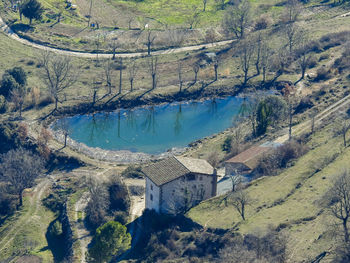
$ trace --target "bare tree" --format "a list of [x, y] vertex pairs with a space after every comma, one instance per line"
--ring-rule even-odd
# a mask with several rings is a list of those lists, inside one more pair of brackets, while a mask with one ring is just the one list
[[97, 38], [95, 38], [93, 42], [95, 46], [96, 58], [96, 65], [100, 64], [99, 63], [99, 56], [100, 50], [102, 43], [101, 38], [101, 34], [99, 34], [98, 33]]
[[245, 219], [246, 213], [245, 215], [246, 206], [250, 205], [251, 203], [251, 199], [247, 193], [243, 190], [237, 190], [239, 191], [235, 191], [231, 196], [231, 198], [232, 204], [239, 213], [241, 216], [244, 221]]
[[275, 73], [274, 77], [271, 81], [271, 82], [275, 82], [286, 70], [289, 65], [290, 65], [291, 57], [289, 51], [284, 48], [281, 48], [277, 51], [279, 52], [274, 53], [274, 54], [271, 59], [272, 60], [270, 66], [271, 70], [275, 71]]
[[254, 53], [254, 47], [250, 40], [243, 40], [241, 43], [241, 44], [238, 49], [239, 56], [240, 62], [240, 67], [244, 74], [243, 81], [243, 85], [244, 87], [247, 83], [249, 79], [248, 74], [249, 76], [249, 72], [251, 65]]
[[255, 43], [255, 60], [256, 76], [260, 75], [260, 70], [262, 54], [262, 50], [264, 45], [264, 41], [263, 37], [261, 33], [260, 32], [254, 40], [253, 40]]
[[115, 58], [116, 52], [116, 50], [119, 46], [118, 39], [116, 36], [114, 39], [113, 37], [110, 41], [109, 39], [108, 46], [112, 52], [112, 60], [116, 59]]
[[67, 119], [64, 118], [55, 123], [55, 129], [60, 131], [62, 134], [64, 138], [64, 147], [63, 145], [62, 149], [66, 147], [67, 145], [67, 141], [69, 134], [70, 136], [71, 131]]
[[287, 42], [288, 49], [290, 54], [291, 55], [294, 50], [294, 48], [301, 40], [304, 36], [305, 34], [303, 30], [300, 27], [293, 23], [291, 23], [284, 25], [282, 28], [282, 33], [284, 38]]
[[298, 82], [304, 79], [307, 68], [310, 66], [312, 55], [309, 49], [308, 48], [308, 42], [305, 37], [302, 37], [299, 42], [298, 47], [299, 52], [298, 53], [299, 57], [297, 59], [297, 64], [299, 65], [301, 72], [301, 76], [299, 80], [296, 82]]
[[218, 152], [214, 151], [210, 153], [207, 158], [208, 163], [215, 168], [217, 168], [220, 162], [220, 159], [218, 155]]
[[85, 183], [89, 191], [90, 196], [89, 201], [86, 208], [86, 215], [87, 221], [91, 227], [95, 229], [107, 221], [107, 212], [109, 205], [109, 195], [106, 186], [93, 177], [87, 177]]
[[129, 16], [128, 19], [128, 29], [131, 30], [132, 28], [132, 24], [134, 20], [134, 17], [133, 16]]
[[54, 98], [55, 102], [55, 106], [54, 111], [57, 111], [58, 104], [62, 91], [72, 86], [76, 82], [78, 75], [77, 69], [74, 69], [71, 59], [67, 57], [61, 56], [56, 55], [47, 51], [41, 52], [40, 61], [41, 66], [42, 64], [43, 74], [43, 78], [45, 82], [49, 89], [50, 94]]
[[122, 80], [123, 64], [123, 59], [124, 58], [120, 57], [118, 63], [119, 61], [119, 74], [120, 72], [119, 81], [119, 94], [123, 93], [122, 92]]
[[18, 109], [19, 111], [19, 118], [22, 118], [22, 112], [24, 101], [27, 91], [25, 87], [26, 86], [18, 85], [10, 91], [10, 96], [11, 100], [14, 104], [17, 110]]
[[263, 83], [265, 83], [267, 78], [267, 74], [271, 66], [271, 59], [273, 52], [269, 47], [267, 43], [262, 43], [261, 49], [260, 66], [262, 73], [263, 79]]
[[337, 122], [337, 126], [339, 127], [337, 131], [338, 135], [339, 133], [341, 134], [343, 139], [343, 143], [344, 147], [347, 147], [347, 141], [346, 137], [348, 132], [350, 129], [350, 120], [345, 116], [341, 116], [343, 117], [338, 118]]
[[183, 65], [181, 60], [179, 60], [178, 63], [177, 71], [178, 71], [179, 87], [179, 92], [182, 92], [183, 82], [182, 75]]
[[184, 31], [183, 31], [180, 29], [169, 29], [167, 32], [168, 36], [168, 40], [169, 40], [171, 46], [176, 47], [178, 47], [182, 45], [184, 41], [185, 35]]
[[158, 80], [157, 76], [158, 68], [158, 58], [153, 56], [151, 56], [148, 60], [149, 71], [151, 75], [152, 79], [152, 90], [154, 90], [156, 88]]
[[91, 87], [92, 97], [92, 106], [94, 106], [98, 98], [98, 92], [101, 87], [101, 82], [96, 80], [96, 78], [93, 78]]
[[189, 25], [189, 29], [192, 30], [197, 24], [199, 20], [199, 17], [200, 13], [195, 6], [194, 6], [191, 13], [187, 18], [186, 20]]
[[282, 91], [283, 93], [288, 106], [287, 112], [288, 114], [288, 128], [289, 140], [293, 139], [292, 138], [292, 127], [294, 114], [295, 110], [294, 109], [298, 99], [297, 95], [295, 92], [295, 87], [290, 85], [286, 84]]
[[298, 18], [302, 11], [302, 4], [297, 0], [288, 0], [286, 4], [285, 9], [282, 16], [282, 22], [287, 23], [294, 23]]
[[18, 195], [19, 199], [19, 204], [17, 210], [23, 203], [23, 193], [24, 189], [34, 186], [35, 179], [39, 176], [43, 169], [44, 162], [41, 157], [29, 151], [22, 148], [19, 148], [15, 150], [11, 150], [5, 154], [0, 156], [0, 173], [5, 181], [9, 183], [9, 185], [14, 192]]
[[203, 12], [207, 11], [206, 10], [206, 7], [208, 0], [203, 0]]
[[341, 172], [338, 177], [334, 184], [328, 192], [324, 195], [322, 204], [325, 208], [329, 210], [334, 217], [340, 221], [343, 229], [344, 239], [345, 243], [349, 243], [349, 237], [348, 222], [350, 215], [350, 178], [349, 171], [345, 170], [346, 171]]
[[213, 61], [214, 73], [214, 81], [217, 81], [218, 77], [218, 73], [219, 61], [218, 57], [216, 56]]
[[154, 42], [156, 38], [156, 37], [152, 32], [152, 31], [148, 29], [146, 32], [146, 41], [145, 45], [147, 46], [147, 53], [149, 57], [151, 54], [151, 49]]
[[250, 24], [251, 23], [250, 14], [250, 5], [248, 0], [243, 0], [241, 1], [236, 1], [235, 5], [229, 8], [226, 12], [223, 19], [223, 26], [226, 31], [231, 33], [232, 32], [237, 38], [241, 39], [245, 37], [245, 31]]
[[136, 59], [132, 59], [129, 64], [127, 68], [128, 68], [129, 78], [130, 86], [130, 90], [132, 93], [133, 89], [133, 86], [134, 80], [137, 74], [137, 70]]
[[196, 61], [192, 66], [192, 67], [194, 74], [194, 80], [192, 84], [190, 85], [195, 85], [197, 82], [198, 77], [198, 73], [200, 68], [198, 61]]
[[107, 93], [110, 94], [112, 93], [112, 79], [113, 65], [111, 61], [112, 60], [107, 59], [104, 64], [104, 68], [103, 66], [104, 72], [104, 80], [106, 84], [107, 89]]

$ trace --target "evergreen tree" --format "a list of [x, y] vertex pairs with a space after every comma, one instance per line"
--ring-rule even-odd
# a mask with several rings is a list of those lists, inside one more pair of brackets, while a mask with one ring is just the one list
[[93, 244], [89, 250], [89, 254], [90, 262], [102, 263], [103, 262], [109, 262], [113, 256], [117, 256], [129, 249], [131, 242], [131, 238], [130, 234], [126, 232], [126, 227], [119, 223], [120, 222], [110, 221], [105, 224], [97, 229], [94, 237], [91, 244]]
[[33, 19], [40, 20], [42, 17], [43, 9], [40, 3], [36, 0], [27, 0], [21, 5], [20, 10], [21, 15], [22, 15], [29, 19], [31, 25]]

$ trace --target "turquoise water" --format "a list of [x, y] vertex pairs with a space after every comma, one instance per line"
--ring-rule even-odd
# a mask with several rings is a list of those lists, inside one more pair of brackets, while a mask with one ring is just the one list
[[133, 109], [122, 109], [117, 111], [111, 112], [98, 113], [93, 115], [79, 115], [62, 119], [58, 121], [58, 127], [62, 122], [69, 127], [70, 133], [70, 137], [91, 147], [98, 147], [110, 150], [129, 150], [135, 152], [141, 152], [153, 154], [158, 154], [166, 151], [174, 147], [185, 147], [191, 142], [222, 131], [232, 126], [234, 116], [237, 114], [243, 101], [243, 98], [231, 97], [196, 102], [180, 103], [174, 103], [162, 105], [142, 107]]

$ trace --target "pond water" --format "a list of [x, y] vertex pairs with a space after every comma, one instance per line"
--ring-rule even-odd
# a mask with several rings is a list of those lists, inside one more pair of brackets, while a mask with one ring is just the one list
[[98, 113], [91, 115], [77, 115], [73, 117], [69, 117], [58, 120], [55, 126], [58, 127], [64, 125], [68, 127], [70, 131], [70, 137], [76, 141], [81, 142], [91, 147], [98, 147], [108, 150], [128, 150], [134, 152], [142, 152], [152, 154], [158, 154], [166, 151], [174, 147], [179, 148], [185, 147], [191, 142], [222, 131], [232, 126], [234, 117], [237, 115], [244, 98], [234, 97], [227, 97], [201, 101], [194, 101], [183, 103], [174, 103], [155, 106], [140, 107], [133, 109], [122, 109], [117, 111]]

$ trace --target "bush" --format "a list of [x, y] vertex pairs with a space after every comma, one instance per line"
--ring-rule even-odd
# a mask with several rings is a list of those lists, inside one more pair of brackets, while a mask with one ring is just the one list
[[296, 141], [290, 141], [278, 147], [271, 153], [265, 155], [260, 159], [256, 168], [255, 167], [255, 172], [257, 177], [263, 176], [267, 176], [276, 175], [279, 169], [286, 168], [291, 161], [300, 157], [305, 154], [308, 150], [307, 146], [303, 145]]
[[143, 186], [135, 185], [131, 185], [130, 187], [129, 185], [129, 190], [131, 195], [137, 196], [141, 196], [144, 195], [145, 191], [145, 187]]
[[7, 102], [4, 96], [2, 95], [0, 95], [0, 113], [4, 113], [6, 112], [8, 107]]
[[330, 78], [331, 78], [332, 74], [330, 70], [331, 69], [324, 68], [326, 67], [322, 67], [317, 70], [317, 75], [315, 79], [313, 80], [317, 81], [326, 80]]
[[128, 178], [143, 178], [144, 176], [144, 174], [143, 174], [140, 166], [135, 166], [131, 165], [121, 173], [121, 176]]
[[2, 95], [7, 99], [11, 98], [10, 97], [11, 91], [16, 89], [19, 88], [19, 84], [16, 81], [10, 74], [6, 73], [5, 73], [2, 78], [0, 85], [0, 95]]
[[231, 152], [232, 144], [232, 136], [227, 136], [222, 145], [222, 149], [224, 152], [229, 153]]
[[108, 187], [109, 197], [110, 209], [113, 211], [121, 211], [128, 212], [130, 208], [131, 203], [129, 195], [127, 186], [118, 178], [117, 178], [112, 181]]
[[17, 200], [17, 196], [12, 195], [7, 193], [3, 187], [1, 187], [0, 192], [0, 216], [8, 216], [13, 214], [16, 210]]
[[255, 30], [261, 30], [265, 29], [272, 23], [272, 19], [266, 15], [264, 15], [260, 16], [255, 22], [254, 27]]

